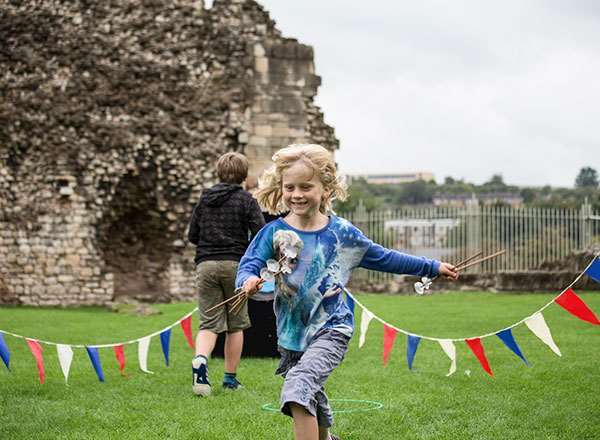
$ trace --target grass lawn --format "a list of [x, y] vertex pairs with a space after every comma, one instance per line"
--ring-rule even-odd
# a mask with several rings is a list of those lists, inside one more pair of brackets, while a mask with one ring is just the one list
[[[358, 333], [352, 340], [346, 359], [330, 378], [326, 389], [332, 399], [363, 399], [382, 402], [383, 408], [375, 411], [337, 414], [333, 432], [347, 439], [600, 439], [600, 328], [579, 320], [553, 304], [543, 314], [563, 355], [560, 359], [522, 324], [512, 332], [532, 367], [528, 367], [495, 337], [482, 339], [495, 378], [488, 377], [464, 343], [457, 343], [458, 370], [452, 377], [446, 377], [450, 362], [437, 343], [422, 340], [411, 372], [406, 368], [406, 339], [399, 333], [388, 367], [381, 366], [383, 326], [372, 320], [364, 348], [358, 349]], [[106, 382], [98, 382], [85, 350], [76, 349], [67, 387], [53, 346], [43, 345], [47, 382], [40, 386], [35, 362], [23, 340], [4, 335], [11, 352], [11, 373], [0, 363], [0, 439], [35, 438], [74, 438], [281, 439], [292, 439], [292, 420], [280, 414], [261, 410], [263, 403], [277, 404], [282, 379], [273, 375], [277, 359], [244, 359], [238, 374], [246, 389], [231, 393], [220, 390], [223, 368], [222, 359], [213, 359], [210, 364], [214, 394], [208, 398], [197, 398], [191, 394], [190, 360], [192, 354], [178, 326], [171, 335], [171, 366], [165, 368], [158, 336], [151, 341], [148, 365], [155, 375], [143, 374], [137, 366], [137, 344], [125, 347], [128, 377], [121, 378], [112, 349], [99, 349]], [[500, 329], [529, 315], [551, 299], [553, 295], [531, 294], [446, 293], [425, 297], [358, 295], [359, 300], [386, 321], [413, 332], [438, 337], [468, 337]], [[190, 303], [158, 305], [163, 314], [149, 317], [114, 314], [96, 307], [72, 310], [0, 307], [0, 329], [32, 337], [65, 343], [100, 344], [141, 337], [174, 322], [196, 305]], [[580, 295], [596, 313], [600, 314], [600, 293], [585, 293]], [[352, 409], [352, 403], [334, 405], [334, 409]]]

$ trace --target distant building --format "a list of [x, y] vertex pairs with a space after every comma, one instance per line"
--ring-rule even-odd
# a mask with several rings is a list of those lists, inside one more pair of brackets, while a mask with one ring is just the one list
[[491, 192], [490, 193], [468, 194], [437, 194], [433, 196], [433, 202], [434, 206], [440, 206], [463, 207], [470, 203], [476, 202], [481, 204], [484, 206], [490, 206], [498, 204], [504, 204], [515, 208], [520, 207], [523, 203], [523, 199], [520, 195], [511, 193]]
[[441, 259], [448, 251], [448, 236], [449, 232], [460, 225], [460, 220], [456, 218], [416, 219], [399, 219], [389, 220], [384, 222], [384, 230], [393, 232], [392, 240], [394, 249], [401, 249], [419, 255], [428, 255], [429, 257]]
[[347, 181], [350, 185], [354, 179], [363, 179], [370, 184], [397, 184], [408, 183], [420, 180], [427, 181], [434, 181], [435, 179], [433, 173], [427, 172], [416, 172], [412, 173], [386, 174], [355, 174], [347, 176]]

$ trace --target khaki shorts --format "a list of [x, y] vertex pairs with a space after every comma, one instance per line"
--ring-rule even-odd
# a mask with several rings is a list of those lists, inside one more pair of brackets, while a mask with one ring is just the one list
[[229, 305], [215, 309], [208, 314], [204, 312], [217, 304], [233, 296], [235, 288], [235, 280], [239, 263], [235, 261], [203, 261], [196, 266], [196, 284], [198, 291], [198, 299], [200, 330], [208, 330], [216, 333], [241, 331], [251, 326], [248, 314], [247, 302], [238, 313], [231, 313]]

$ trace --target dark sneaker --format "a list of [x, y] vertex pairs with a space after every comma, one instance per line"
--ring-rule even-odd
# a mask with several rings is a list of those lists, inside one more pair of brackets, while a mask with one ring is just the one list
[[331, 434], [329, 436], [329, 440], [340, 440], [340, 438]]
[[238, 378], [232, 377], [234, 378], [225, 378], [223, 382], [223, 388], [229, 390], [236, 390], [244, 387], [242, 385], [237, 379]]
[[207, 362], [205, 358], [200, 356], [196, 356], [192, 361], [192, 366], [193, 378], [192, 389], [194, 394], [200, 396], [207, 397], [211, 392], [211, 388], [210, 384], [208, 380], [208, 373]]

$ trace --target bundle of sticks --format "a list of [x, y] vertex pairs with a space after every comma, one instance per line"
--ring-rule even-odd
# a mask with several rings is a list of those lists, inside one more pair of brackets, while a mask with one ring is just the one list
[[[250, 296], [244, 289], [242, 286], [234, 290], [234, 295], [226, 300], [208, 309], [205, 313], [209, 313], [214, 310], [226, 305], [226, 304], [230, 303], [230, 311], [235, 314], [239, 313], [243, 306]], [[261, 277], [259, 283], [259, 288], [266, 281]]]
[[[246, 292], [243, 287], [239, 287], [234, 291], [234, 295], [226, 300], [221, 302], [210, 308], [205, 312], [208, 313], [231, 302], [230, 311], [235, 314], [239, 313], [243, 306], [251, 295]], [[259, 291], [262, 285], [266, 280], [262, 277], [260, 277], [258, 283], [258, 287]], [[286, 257], [284, 255], [278, 262], [279, 265], [284, 261]], [[272, 274], [273, 277], [281, 272], [281, 270], [277, 272]]]
[[498, 251], [489, 255], [482, 257], [483, 252], [481, 251], [461, 261], [455, 265], [456, 270], [459, 271], [465, 270], [467, 268], [472, 266], [497, 257], [504, 254], [507, 251], [503, 249], [503, 250]]
[[[470, 267], [483, 262], [497, 257], [504, 254], [507, 250], [501, 250], [486, 256], [482, 256], [483, 252], [481, 251], [455, 264], [455, 269], [459, 272], [464, 270]], [[415, 290], [418, 294], [423, 294], [425, 290], [428, 290], [430, 286], [432, 281], [438, 277], [431, 278], [424, 277], [421, 282], [416, 282], [414, 286]]]

